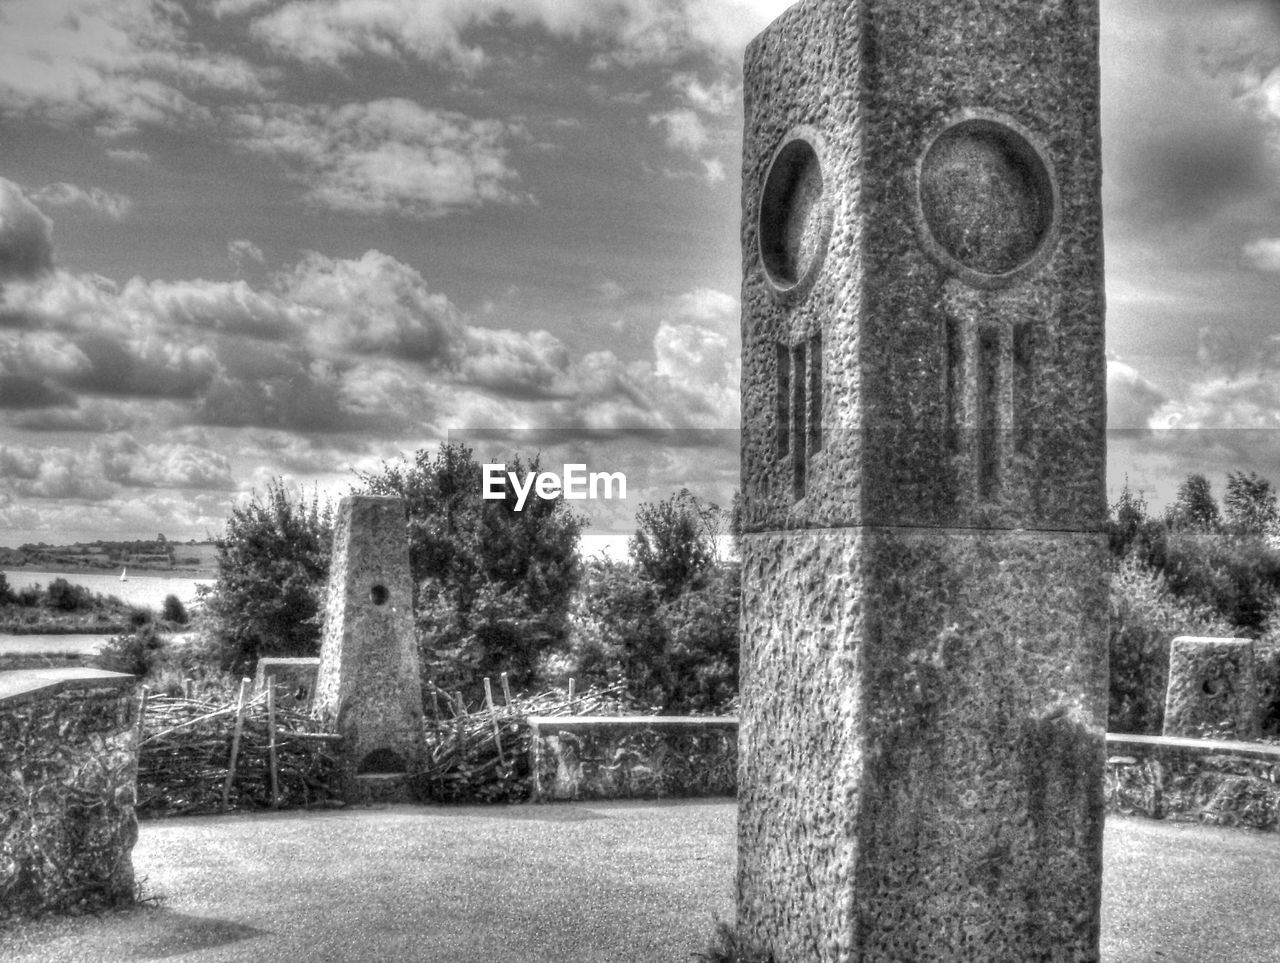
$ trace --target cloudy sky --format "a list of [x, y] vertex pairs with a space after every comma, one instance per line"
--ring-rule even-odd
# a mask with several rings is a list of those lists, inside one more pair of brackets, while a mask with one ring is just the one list
[[[468, 428], [553, 428], [595, 442], [567, 447], [610, 469], [615, 441], [642, 475], [629, 507], [597, 506], [597, 525], [626, 528], [638, 494], [664, 495], [685, 486], [724, 504], [735, 486], [737, 427], [741, 48], [788, 4], [765, 0], [0, 0], [0, 544], [154, 535], [186, 539], [220, 533], [230, 504], [277, 476], [339, 495], [365, 470]], [[1280, 448], [1269, 440], [1280, 418], [1280, 4], [1247, 0], [1102, 0], [1112, 495], [1125, 475], [1159, 504], [1185, 472], [1249, 468], [1280, 481]], [[660, 433], [625, 441], [638, 428]]]

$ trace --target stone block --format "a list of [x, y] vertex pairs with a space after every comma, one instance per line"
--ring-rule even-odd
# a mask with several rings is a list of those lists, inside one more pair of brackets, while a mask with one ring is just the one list
[[1255, 678], [1254, 645], [1251, 640], [1192, 637], [1177, 637], [1170, 644], [1169, 670], [1163, 732], [1165, 736], [1248, 740], [1257, 738], [1260, 706]]

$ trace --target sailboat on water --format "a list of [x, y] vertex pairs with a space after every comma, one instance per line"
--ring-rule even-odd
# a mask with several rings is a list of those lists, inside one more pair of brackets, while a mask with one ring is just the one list
[[122, 582], [127, 582], [127, 567], [123, 567], [119, 579]]

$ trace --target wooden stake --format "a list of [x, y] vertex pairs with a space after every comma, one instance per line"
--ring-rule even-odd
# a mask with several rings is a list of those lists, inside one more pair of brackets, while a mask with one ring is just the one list
[[568, 694], [569, 710], [572, 714], [574, 710], [575, 692], [575, 680], [571, 677], [568, 684]]
[[267, 677], [268, 742], [272, 801], [272, 809], [278, 809], [280, 800], [279, 787], [278, 765], [275, 712], [275, 694], [276, 681], [274, 675]]
[[484, 681], [485, 698], [490, 717], [499, 762], [502, 767], [506, 768], [506, 762], [500, 738], [500, 727], [497, 720], [496, 709], [493, 700], [490, 679], [485, 676]]
[[510, 707], [512, 700], [512, 696], [508, 677], [508, 673], [504, 671], [501, 674], [500, 679], [504, 694], [504, 699], [507, 707]]
[[145, 714], [149, 696], [149, 690], [147, 686], [142, 686], [140, 692], [138, 709], [138, 713], [136, 721], [136, 733], [135, 744], [139, 751], [142, 745], [145, 721]]
[[225, 812], [229, 804], [230, 792], [233, 783], [236, 767], [240, 741], [243, 727], [243, 721], [247, 695], [251, 680], [247, 678], [243, 678], [240, 686], [237, 705], [237, 712], [227, 775], [224, 784], [220, 808], [220, 812]]

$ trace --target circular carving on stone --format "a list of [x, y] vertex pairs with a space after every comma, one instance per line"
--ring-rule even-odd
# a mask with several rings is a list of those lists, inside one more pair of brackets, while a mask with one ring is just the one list
[[375, 606], [382, 606], [389, 600], [389, 591], [384, 585], [376, 584], [370, 588], [370, 599]]
[[791, 132], [776, 152], [768, 169], [761, 192], [758, 228], [759, 253], [768, 280], [776, 293], [798, 295], [808, 290], [825, 255], [831, 229], [831, 207], [821, 159], [822, 141], [816, 130], [803, 126]]
[[1056, 230], [1058, 200], [1056, 184], [1043, 151], [1010, 119], [968, 115], [944, 128], [926, 147], [919, 165], [918, 202], [926, 249], [943, 264], [979, 287], [1006, 284], [1039, 265], [1050, 249]]

